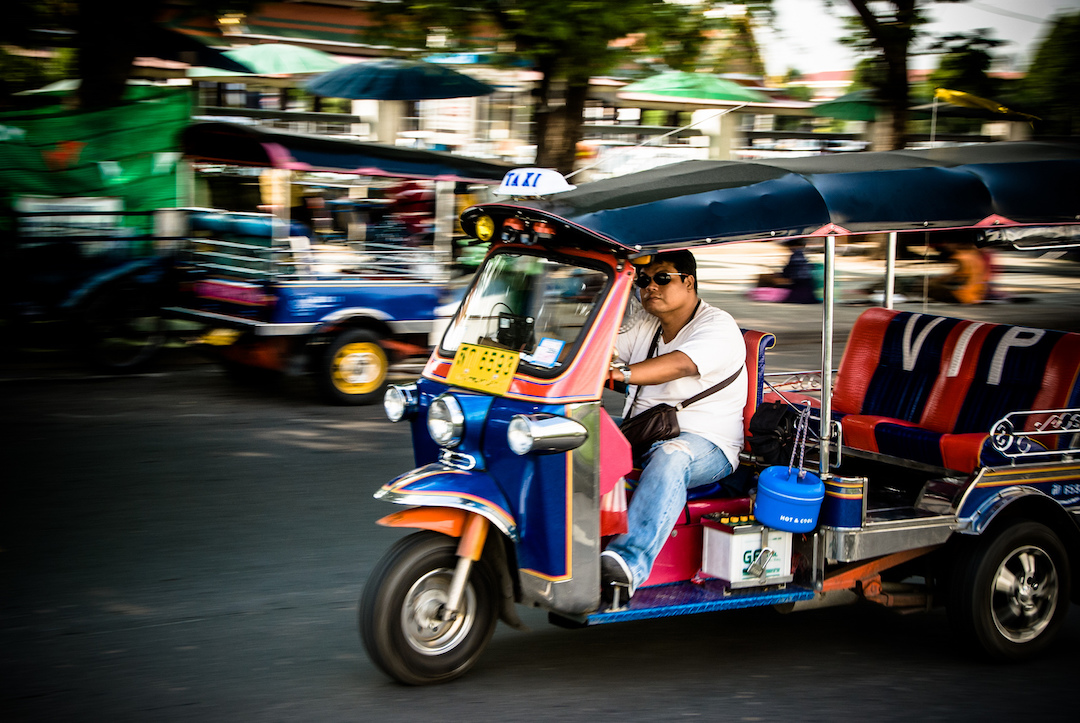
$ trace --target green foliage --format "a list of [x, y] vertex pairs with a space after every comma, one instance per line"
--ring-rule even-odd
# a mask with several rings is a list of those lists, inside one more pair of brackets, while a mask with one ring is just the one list
[[765, 68], [759, 48], [753, 35], [752, 20], [751, 16], [745, 14], [727, 19], [728, 31], [730, 35], [715, 62], [713, 71], [719, 73], [737, 73], [760, 76], [765, 76]]
[[607, 73], [628, 55], [628, 48], [610, 48], [612, 41], [642, 33], [643, 47], [671, 67], [682, 68], [692, 64], [700, 48], [705, 20], [700, 7], [666, 2], [662, 0], [623, 0], [618, 3], [600, 0], [475, 0], [467, 8], [455, 0], [427, 0], [423, 2], [389, 2], [379, 8], [385, 22], [389, 21], [398, 31], [398, 41], [420, 46], [431, 28], [448, 29], [453, 49], [486, 46], [510, 47], [514, 61], [529, 61], [543, 72], [551, 72], [557, 77], [587, 77]]
[[1080, 12], [1059, 16], [1055, 21], [1049, 33], [1041, 44], [1021, 85], [1024, 110], [1039, 116], [1043, 120], [1035, 124], [1036, 133], [1055, 135], [1080, 135]]
[[978, 29], [968, 34], [964, 33], [951, 34], [939, 38], [930, 48], [931, 52], [943, 52], [937, 69], [929, 76], [930, 92], [938, 87], [962, 91], [989, 98], [995, 98], [1000, 92], [1000, 82], [987, 74], [991, 67], [993, 60], [992, 50], [1006, 43], [993, 37], [990, 29]]
[[27, 90], [32, 90], [71, 76], [74, 65], [74, 53], [69, 49], [61, 49], [50, 52], [47, 57], [37, 57], [9, 52], [0, 47], [0, 107], [8, 105], [12, 99], [12, 94]]

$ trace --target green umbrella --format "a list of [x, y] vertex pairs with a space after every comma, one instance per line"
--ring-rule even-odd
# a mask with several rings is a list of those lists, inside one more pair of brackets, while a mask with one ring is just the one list
[[883, 106], [872, 90], [863, 89], [850, 92], [835, 99], [817, 104], [809, 111], [815, 116], [832, 118], [849, 121], [876, 121], [878, 110]]
[[[817, 104], [809, 111], [814, 115], [820, 117], [828, 117], [848, 121], [876, 121], [880, 110], [885, 108], [885, 104], [877, 98], [875, 91], [870, 89], [863, 89], [850, 92], [835, 99]], [[909, 118], [913, 120], [922, 120], [931, 118], [931, 114], [925, 111], [923, 106], [909, 107]]]
[[770, 103], [770, 98], [764, 94], [728, 80], [710, 74], [675, 71], [667, 71], [623, 87], [618, 93], [637, 93], [698, 100], [729, 101], [744, 103]]
[[[321, 73], [338, 68], [342, 65], [330, 54], [301, 46], [277, 43], [252, 45], [226, 51], [222, 54], [242, 64], [250, 69], [251, 73], [259, 75], [283, 75]], [[221, 72], [203, 68], [192, 68], [187, 75], [191, 77], [215, 76], [224, 75]]]

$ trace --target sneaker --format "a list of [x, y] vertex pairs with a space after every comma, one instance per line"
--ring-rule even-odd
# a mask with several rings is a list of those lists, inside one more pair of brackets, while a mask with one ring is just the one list
[[603, 602], [614, 608], [619, 607], [629, 600], [634, 593], [633, 578], [632, 573], [623, 558], [613, 551], [603, 551], [601, 555], [601, 597]]

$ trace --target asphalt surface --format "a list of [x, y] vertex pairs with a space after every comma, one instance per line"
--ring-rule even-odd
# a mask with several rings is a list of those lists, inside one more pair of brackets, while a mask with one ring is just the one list
[[[273, 388], [234, 385], [214, 366], [183, 347], [170, 349], [156, 373], [122, 377], [93, 376], [56, 351], [23, 349], [0, 364], [0, 427], [4, 465], [0, 525], [0, 719], [15, 721], [335, 721], [678, 720], [701, 717], [741, 720], [1070, 720], [1074, 717], [1080, 611], [1072, 605], [1062, 643], [1038, 660], [1011, 666], [988, 665], [956, 643], [943, 611], [903, 616], [872, 605], [781, 615], [771, 610], [745, 610], [569, 631], [549, 626], [541, 611], [521, 610], [530, 633], [500, 627], [476, 669], [457, 683], [413, 689], [392, 683], [374, 668], [361, 649], [356, 632], [356, 601], [371, 568], [400, 532], [379, 527], [373, 522], [391, 510], [370, 496], [383, 482], [412, 467], [407, 428], [385, 422], [380, 410], [323, 406], [308, 379], [293, 379]], [[702, 258], [703, 295], [732, 312], [742, 325], [774, 331], [780, 340], [770, 363], [779, 370], [809, 366], [818, 355], [820, 308], [749, 303], [743, 295], [753, 272], [783, 263], [779, 247], [774, 259], [709, 253]], [[1029, 303], [927, 308], [935, 313], [1070, 329], [1077, 325], [1075, 266], [1020, 259], [1000, 280], [1005, 290], [1039, 296]], [[873, 263], [854, 256], [843, 262], [842, 288], [855, 288], [875, 274]], [[837, 313], [841, 333], [864, 307], [845, 304]]]

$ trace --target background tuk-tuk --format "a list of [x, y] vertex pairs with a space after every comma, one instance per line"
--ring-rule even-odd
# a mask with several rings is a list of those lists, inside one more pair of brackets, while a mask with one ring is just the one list
[[185, 239], [176, 257], [180, 279], [178, 299], [165, 310], [170, 316], [197, 321], [210, 327], [201, 340], [219, 351], [221, 360], [234, 371], [261, 369], [277, 372], [314, 371], [328, 400], [356, 405], [380, 399], [391, 364], [429, 352], [431, 336], [441, 330], [463, 285], [457, 278], [469, 271], [454, 243], [456, 212], [504, 175], [504, 166], [448, 154], [265, 130], [229, 123], [207, 122], [190, 125], [181, 137], [185, 156], [194, 163], [197, 199], [209, 197], [205, 207], [176, 211], [177, 234]]
[[[872, 233], [903, 234], [964, 229], [988, 244], [1075, 246], [1080, 209], [1073, 179], [1080, 170], [1080, 146], [1045, 143], [1002, 144], [757, 162], [688, 162], [584, 185], [572, 191], [473, 206], [461, 217], [465, 231], [494, 243], [450, 326], [416, 384], [390, 387], [385, 402], [388, 418], [411, 423], [417, 468], [384, 484], [374, 496], [406, 507], [379, 524], [420, 530], [399, 540], [372, 572], [360, 600], [360, 635], [375, 664], [398, 681], [415, 684], [448, 680], [470, 669], [500, 619], [517, 626], [514, 603], [547, 609], [552, 623], [573, 627], [757, 606], [794, 610], [869, 601], [907, 612], [944, 604], [964, 642], [997, 659], [1023, 659], [1051, 645], [1080, 589], [1073, 583], [1080, 570], [1080, 333], [979, 322], [914, 311], [870, 307], [855, 322], [836, 372], [833, 360], [836, 239]], [[737, 480], [692, 492], [648, 579], [631, 598], [602, 604], [599, 555], [619, 527], [620, 498], [635, 475], [629, 445], [604, 403], [611, 353], [633, 290], [634, 263], [666, 250], [785, 238], [817, 238], [825, 247], [820, 384], [795, 394], [768, 382], [765, 352], [777, 341], [767, 329], [743, 329], [748, 388], [743, 422], [749, 430]], [[758, 409], [780, 412], [768, 428], [753, 428]], [[810, 438], [799, 455], [793, 432], [801, 417]], [[782, 452], [767, 454], [756, 443], [774, 436]]]

